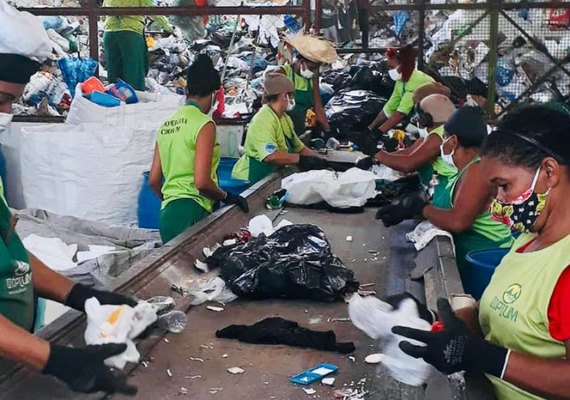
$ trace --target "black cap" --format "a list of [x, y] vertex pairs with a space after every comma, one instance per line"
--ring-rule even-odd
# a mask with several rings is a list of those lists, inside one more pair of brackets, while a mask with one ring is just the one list
[[29, 81], [31, 76], [37, 72], [40, 67], [40, 63], [31, 59], [21, 55], [0, 53], [0, 81], [1, 81], [19, 84], [27, 84]]
[[458, 136], [460, 144], [465, 147], [477, 147], [481, 145], [487, 136], [487, 127], [482, 110], [478, 107], [464, 106], [455, 111], [443, 126], [448, 135], [454, 135]]

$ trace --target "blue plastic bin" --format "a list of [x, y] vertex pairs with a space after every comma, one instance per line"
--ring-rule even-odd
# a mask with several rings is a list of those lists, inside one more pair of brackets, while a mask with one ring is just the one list
[[495, 248], [497, 249], [478, 250], [469, 252], [466, 256], [466, 260], [470, 263], [469, 279], [464, 283], [465, 291], [470, 294], [476, 299], [479, 300], [490, 281], [495, 269], [500, 263], [503, 258], [510, 250], [509, 248]]
[[[159, 218], [161, 202], [149, 185], [149, 171], [143, 174], [144, 181], [138, 197], [138, 223], [139, 227], [149, 229], [159, 229]], [[249, 181], [244, 181], [231, 179], [231, 175], [233, 167], [238, 159], [228, 158], [221, 158], [218, 170], [219, 187], [223, 190], [237, 195], [249, 187]]]

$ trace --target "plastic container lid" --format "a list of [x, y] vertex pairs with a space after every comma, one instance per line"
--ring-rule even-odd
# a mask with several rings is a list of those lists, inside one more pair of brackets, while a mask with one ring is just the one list
[[115, 97], [99, 91], [95, 91], [91, 93], [90, 97], [90, 101], [101, 106], [108, 107], [110, 108], [119, 106], [121, 103], [121, 101]]
[[105, 92], [105, 87], [101, 81], [97, 78], [96, 77], [92, 77], [83, 82], [81, 88], [84, 95], [90, 95], [93, 91]]

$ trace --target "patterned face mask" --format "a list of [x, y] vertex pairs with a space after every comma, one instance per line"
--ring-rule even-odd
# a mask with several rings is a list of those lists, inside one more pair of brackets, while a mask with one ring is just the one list
[[503, 203], [495, 199], [490, 206], [490, 211], [492, 219], [503, 223], [510, 227], [511, 231], [525, 233], [530, 231], [544, 208], [550, 189], [550, 187], [544, 194], [539, 194], [534, 191], [540, 171], [540, 166], [534, 177], [531, 187], [524, 192], [511, 202]]

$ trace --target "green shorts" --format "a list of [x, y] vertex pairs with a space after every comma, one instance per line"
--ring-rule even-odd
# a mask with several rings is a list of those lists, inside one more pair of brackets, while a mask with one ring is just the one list
[[201, 220], [207, 217], [209, 213], [194, 200], [189, 198], [175, 200], [169, 203], [161, 210], [159, 222], [160, 233], [163, 243], [166, 243], [173, 239], [187, 229]]

